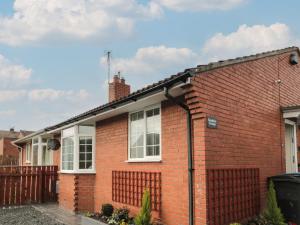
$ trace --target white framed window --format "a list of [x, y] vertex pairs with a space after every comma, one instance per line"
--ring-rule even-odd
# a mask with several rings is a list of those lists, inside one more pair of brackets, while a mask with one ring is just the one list
[[39, 156], [38, 158], [39, 152], [39, 137], [36, 137], [32, 139], [32, 159], [31, 161], [33, 166], [36, 166], [40, 163], [38, 162], [39, 160], [38, 161]]
[[72, 173], [94, 173], [95, 171], [94, 161], [95, 137], [95, 126], [88, 126], [78, 125], [80, 126], [75, 126], [62, 131], [62, 141], [61, 164], [61, 172]]
[[25, 149], [26, 155], [26, 163], [30, 163], [31, 161], [31, 147], [30, 143], [27, 143], [26, 146], [26, 151]]
[[[32, 139], [32, 146], [30, 154], [31, 154], [31, 163], [33, 166], [42, 165], [52, 165], [53, 163], [53, 155], [52, 151], [47, 148], [47, 143], [48, 139], [40, 136], [37, 136]], [[27, 160], [27, 150], [26, 152], [26, 162]]]
[[148, 107], [142, 110], [130, 113], [129, 116], [129, 126], [128, 144], [129, 142], [128, 151], [128, 161], [161, 161], [161, 105], [156, 105], [154, 106]]

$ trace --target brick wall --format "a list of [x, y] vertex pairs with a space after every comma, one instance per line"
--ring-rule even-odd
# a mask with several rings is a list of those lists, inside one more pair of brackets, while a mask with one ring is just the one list
[[[186, 120], [185, 112], [179, 107], [167, 102], [162, 102], [162, 162], [156, 163], [130, 163], [126, 162], [128, 149], [128, 114], [121, 115], [107, 120], [98, 122], [96, 132], [96, 166], [95, 195], [95, 210], [99, 211], [103, 203], [113, 203], [117, 208], [125, 205], [112, 202], [112, 170], [139, 171], [146, 171], [161, 172], [162, 180], [162, 205], [161, 218], [166, 224], [179, 225], [188, 225], [188, 217], [187, 164]], [[133, 213], [137, 213], [140, 208], [128, 206]], [[154, 213], [155, 218], [159, 216], [157, 213]]]
[[86, 174], [82, 175], [77, 175], [77, 199], [78, 199], [77, 203], [78, 211], [85, 211], [94, 212], [94, 201], [95, 181], [95, 175], [93, 174]]
[[[195, 167], [196, 224], [206, 224], [206, 206], [205, 189], [206, 183], [203, 168], [246, 168], [255, 167], [260, 168], [261, 202], [264, 207], [266, 191], [266, 178], [285, 171], [284, 146], [284, 123], [280, 110], [281, 105], [300, 104], [300, 71], [299, 66], [290, 66], [289, 61], [289, 53], [222, 68], [206, 72], [192, 79], [192, 85], [187, 91], [186, 97], [193, 114], [194, 122], [194, 145]], [[218, 121], [218, 129], [206, 129], [206, 116], [215, 116]], [[281, 85], [274, 84], [276, 79], [281, 79]]]
[[11, 144], [13, 143], [10, 143], [16, 139], [6, 138], [4, 138], [4, 142], [3, 153], [5, 156], [9, 156], [17, 158], [19, 157], [19, 152], [17, 147]]
[[77, 209], [77, 205], [75, 199], [75, 192], [76, 192], [75, 188], [76, 176], [73, 174], [62, 174], [60, 173], [58, 178], [59, 180], [59, 191], [58, 198], [59, 206], [65, 209], [72, 211], [76, 211]]

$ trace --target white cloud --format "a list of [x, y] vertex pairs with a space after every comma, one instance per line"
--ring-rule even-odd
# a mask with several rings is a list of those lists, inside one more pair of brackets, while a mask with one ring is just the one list
[[89, 95], [87, 91], [85, 90], [81, 90], [78, 92], [76, 92], [72, 90], [67, 91], [63, 90], [58, 90], [47, 88], [49, 89], [38, 89], [32, 90], [28, 92], [28, 96], [29, 100], [36, 101], [45, 101], [50, 100], [48, 101], [61, 100], [78, 101], [86, 99]]
[[2, 88], [6, 88], [14, 86], [14, 87], [23, 85], [27, 83], [31, 77], [32, 73], [32, 69], [28, 69], [21, 65], [15, 64], [10, 61], [0, 54], [0, 81], [1, 79], [0, 86]]
[[28, 91], [22, 90], [0, 90], [0, 102], [2, 102], [13, 101], [21, 98], [25, 96], [26, 96], [27, 92]]
[[172, 10], [179, 11], [196, 11], [215, 10], [228, 10], [242, 4], [243, 3], [247, 1], [245, 0], [156, 0], [154, 1]]
[[0, 111], [0, 117], [9, 117], [17, 115], [16, 114], [16, 110], [2, 110], [4, 111]]
[[237, 31], [228, 34], [218, 33], [216, 34], [208, 40], [206, 42], [203, 47], [202, 52], [203, 56], [207, 60], [225, 59], [227, 58], [241, 56], [266, 51], [283, 48], [298, 43], [297, 38], [293, 36], [289, 28], [286, 24], [276, 23], [269, 26], [261, 25], [256, 25], [252, 26], [242, 25], [239, 27]]
[[0, 17], [0, 42], [12, 45], [20, 45], [24, 43], [32, 42], [40, 40], [50, 35], [57, 34], [65, 35], [68, 37], [73, 37], [79, 39], [83, 39], [95, 36], [99, 39], [106, 38], [119, 35], [120, 36], [128, 35], [131, 31], [137, 19], [153, 19], [161, 16], [162, 12], [161, 8], [157, 3], [151, 2], [147, 4], [142, 4], [135, 0], [70, 0], [15, 0], [14, 5], [14, 14], [10, 17]]
[[[119, 71], [129, 76], [132, 75], [139, 76], [143, 76], [138, 79], [143, 79], [147, 76], [153, 76], [167, 72], [177, 72], [178, 69], [182, 70], [188, 66], [194, 65], [192, 64], [197, 61], [197, 54], [191, 50], [187, 48], [170, 48], [162, 45], [160, 46], [154, 46], [142, 48], [138, 49], [134, 56], [131, 58], [118, 58], [114, 59], [112, 64], [114, 72]], [[106, 64], [106, 58], [102, 57], [100, 61], [103, 66]]]

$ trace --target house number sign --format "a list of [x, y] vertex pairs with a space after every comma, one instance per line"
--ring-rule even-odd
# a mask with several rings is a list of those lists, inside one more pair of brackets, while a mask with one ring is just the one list
[[207, 127], [209, 128], [216, 129], [217, 127], [217, 119], [214, 117], [207, 117]]

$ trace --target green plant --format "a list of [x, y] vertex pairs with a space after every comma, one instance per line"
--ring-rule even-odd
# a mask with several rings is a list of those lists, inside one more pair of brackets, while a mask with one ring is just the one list
[[118, 209], [115, 209], [112, 215], [108, 220], [108, 224], [111, 225], [121, 225], [119, 224], [126, 222], [124, 223], [128, 223], [130, 222], [129, 211], [127, 208], [122, 208]]
[[148, 189], [146, 189], [143, 194], [142, 205], [142, 207], [139, 213], [134, 220], [135, 224], [138, 225], [150, 225], [151, 223], [151, 202], [150, 193]]
[[263, 215], [269, 225], [286, 225], [285, 221], [280, 209], [277, 204], [276, 195], [276, 193], [274, 187], [274, 183], [271, 181], [269, 185], [269, 187], [267, 195], [267, 205]]
[[113, 205], [109, 204], [103, 204], [101, 210], [102, 214], [107, 217], [108, 217], [112, 216], [114, 209]]
[[229, 225], [242, 225], [239, 223], [232, 223]]
[[85, 212], [85, 214], [83, 214], [87, 217], [93, 217], [94, 214], [90, 212]]

